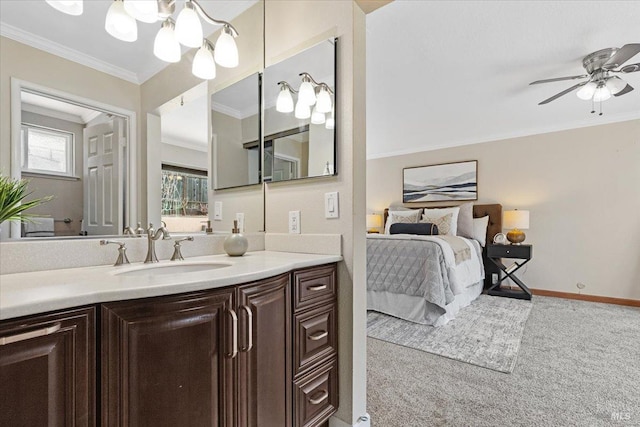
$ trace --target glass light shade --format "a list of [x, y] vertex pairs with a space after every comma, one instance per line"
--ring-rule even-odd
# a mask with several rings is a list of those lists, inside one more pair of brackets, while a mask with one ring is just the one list
[[216, 78], [216, 68], [213, 56], [211, 50], [204, 43], [201, 48], [197, 52], [194, 58], [192, 68], [192, 73], [197, 77], [202, 79], [209, 80]]
[[378, 228], [382, 227], [383, 220], [382, 215], [378, 214], [367, 214], [366, 217], [366, 225], [367, 229], [371, 229]]
[[157, 33], [154, 43], [154, 52], [155, 56], [164, 61], [171, 63], [178, 63], [181, 59], [181, 50], [180, 45], [176, 38], [172, 25], [164, 25]]
[[314, 124], [320, 125], [325, 123], [325, 113], [319, 112], [316, 107], [318, 106], [314, 107], [311, 116], [311, 123]]
[[124, 0], [124, 8], [127, 13], [139, 21], [147, 23], [153, 23], [158, 21], [158, 0]]
[[105, 28], [108, 33], [117, 39], [128, 42], [133, 42], [137, 40], [137, 25], [136, 20], [125, 11], [123, 2], [119, 0], [115, 0], [110, 7], [106, 15]]
[[225, 26], [222, 30], [221, 33], [216, 42], [214, 56], [216, 62], [223, 67], [230, 68], [238, 67], [239, 59], [238, 49], [230, 29]]
[[311, 117], [311, 110], [310, 106], [303, 102], [301, 102], [299, 96], [298, 98], [298, 102], [296, 103], [295, 110], [295, 117], [298, 119], [307, 119]]
[[504, 211], [503, 216], [503, 227], [506, 229], [529, 229], [529, 211], [523, 210], [512, 210], [510, 211]]
[[177, 40], [183, 45], [194, 48], [202, 46], [203, 34], [203, 29], [199, 18], [196, 12], [192, 8], [188, 2], [180, 13], [176, 21], [175, 30]]
[[83, 11], [83, 0], [46, 0], [46, 2], [54, 8], [64, 13], [71, 15], [77, 16], [82, 15]]
[[293, 99], [291, 93], [289, 89], [286, 85], [282, 84], [280, 91], [277, 98], [276, 107], [276, 111], [283, 113], [289, 113], [294, 111], [294, 106]]
[[606, 85], [600, 85], [596, 90], [593, 97], [593, 101], [596, 102], [602, 102], [608, 100], [611, 96], [611, 92], [607, 87]]
[[580, 99], [587, 100], [591, 100], [597, 88], [597, 84], [593, 82], [590, 82], [585, 85], [579, 90], [578, 89], [577, 95]]
[[305, 79], [304, 78], [299, 90], [298, 101], [310, 106], [314, 105], [316, 103], [316, 99], [315, 90], [311, 82]]
[[624, 89], [627, 85], [627, 83], [621, 79], [617, 77], [610, 77], [606, 82], [606, 86], [610, 91], [612, 95], [614, 95], [618, 93]]
[[332, 102], [331, 97], [328, 91], [325, 87], [321, 87], [321, 88], [317, 96], [317, 100], [316, 107], [319, 113], [329, 113], [332, 109]]
[[326, 129], [331, 130], [335, 128], [335, 119], [332, 117], [330, 117], [326, 119], [325, 126]]

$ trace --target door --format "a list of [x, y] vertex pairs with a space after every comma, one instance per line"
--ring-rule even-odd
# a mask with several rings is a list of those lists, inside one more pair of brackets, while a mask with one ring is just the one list
[[125, 134], [125, 120], [121, 118], [113, 118], [110, 122], [94, 125], [84, 129], [83, 148], [83, 179], [84, 201], [83, 216], [84, 226], [88, 235], [112, 235], [119, 234], [123, 229], [122, 207], [124, 198], [122, 176], [124, 147], [126, 143]]
[[238, 427], [291, 426], [291, 360], [289, 274], [239, 287], [238, 310], [239, 325], [238, 338], [239, 343], [238, 366]]
[[7, 321], [0, 326], [0, 426], [23, 427], [43, 426], [58, 427], [95, 427], [95, 317], [93, 308], [68, 311], [53, 315], [38, 316], [27, 320]]
[[232, 308], [234, 304], [234, 289], [106, 304], [102, 305], [102, 426], [171, 427], [179, 426], [234, 427], [235, 360], [237, 317]]

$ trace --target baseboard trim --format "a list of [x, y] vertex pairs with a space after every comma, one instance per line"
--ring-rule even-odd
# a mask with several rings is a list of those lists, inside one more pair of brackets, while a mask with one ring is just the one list
[[532, 293], [536, 295], [570, 299], [586, 301], [612, 304], [625, 306], [640, 307], [640, 300], [628, 299], [582, 294], [573, 293], [539, 289], [531, 289]]

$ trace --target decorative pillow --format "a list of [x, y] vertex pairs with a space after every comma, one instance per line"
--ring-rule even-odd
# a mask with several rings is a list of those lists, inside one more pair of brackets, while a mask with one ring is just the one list
[[[388, 211], [388, 216], [387, 221], [385, 227], [385, 234], [390, 234], [390, 226], [394, 223], [398, 222], [407, 223], [418, 223], [421, 214], [423, 209], [416, 209], [418, 210], [394, 211]], [[402, 217], [404, 219], [398, 219]]]
[[431, 223], [419, 223], [415, 224], [399, 223], [393, 223], [390, 228], [390, 234], [403, 234], [426, 235], [438, 235], [438, 228], [435, 224]]
[[452, 212], [447, 214], [443, 216], [426, 217], [424, 214], [420, 223], [431, 223], [436, 225], [438, 229], [440, 235], [453, 235], [451, 230], [453, 223], [453, 216]]
[[465, 203], [459, 206], [460, 207], [457, 223], [457, 228], [456, 235], [459, 236], [469, 238], [474, 238], [473, 219], [473, 203]]
[[473, 228], [474, 230], [472, 238], [478, 241], [482, 247], [486, 247], [486, 238], [489, 219], [489, 216], [485, 216], [481, 218], [473, 218]]
[[[457, 235], [457, 225], [460, 207], [453, 207], [451, 208], [442, 208], [424, 209], [424, 213], [422, 219], [429, 218], [437, 217], [441, 217], [447, 214], [451, 213], [452, 217], [450, 231], [446, 234], [453, 235]], [[440, 234], [445, 234], [442, 229], [440, 229]]]

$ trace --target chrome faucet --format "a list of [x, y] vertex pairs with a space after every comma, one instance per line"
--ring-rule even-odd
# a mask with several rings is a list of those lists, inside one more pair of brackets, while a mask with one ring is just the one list
[[181, 242], [186, 241], [192, 241], [195, 239], [191, 236], [187, 236], [187, 237], [179, 239], [174, 240], [174, 252], [170, 260], [173, 261], [180, 260], [184, 260], [184, 258], [182, 254], [181, 253]]
[[126, 254], [126, 250], [125, 243], [117, 241], [107, 240], [100, 240], [100, 245], [116, 244], [119, 245], [118, 252], [119, 254], [114, 266], [119, 266], [125, 264], [129, 264], [129, 262], [128, 258]]
[[125, 227], [123, 231], [124, 236], [125, 235], [130, 235], [136, 237], [142, 237], [142, 236], [145, 232], [144, 227], [143, 229], [140, 222], [138, 222], [136, 228], [134, 229], [130, 226]]
[[159, 262], [155, 252], [155, 241], [159, 239], [162, 235], [163, 240], [167, 240], [171, 238], [170, 234], [168, 230], [165, 226], [161, 226], [156, 231], [153, 227], [153, 224], [149, 223], [149, 227], [146, 231], [148, 240], [148, 250], [146, 258], [144, 263], [148, 263]]

